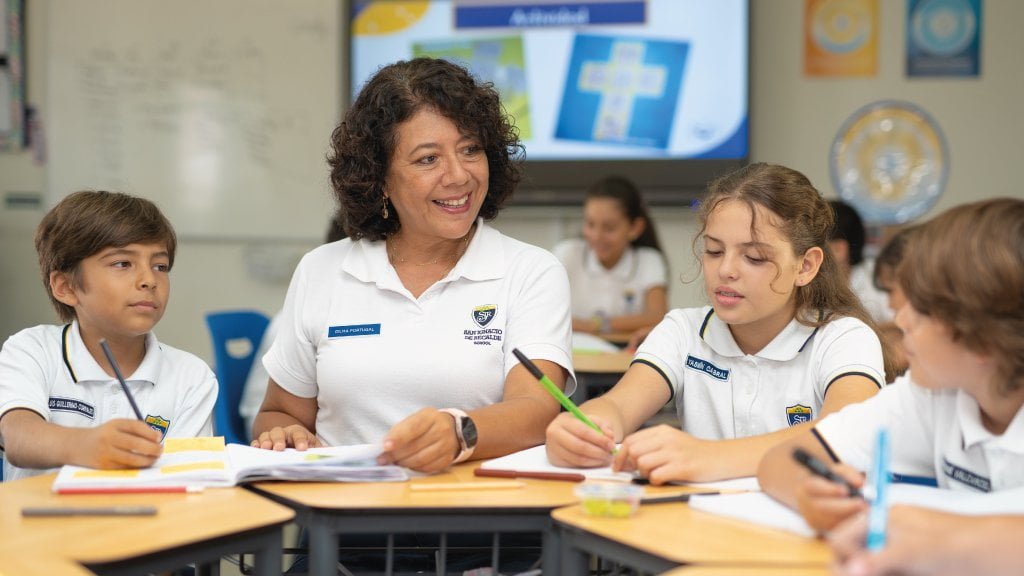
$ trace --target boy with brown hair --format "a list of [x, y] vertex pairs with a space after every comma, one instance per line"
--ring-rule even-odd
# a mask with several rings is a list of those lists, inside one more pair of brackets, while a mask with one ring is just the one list
[[[152, 202], [125, 194], [100, 191], [83, 191], [70, 194], [45, 215], [37, 229], [35, 240], [44, 286], [64, 325], [38, 325], [11, 336], [0, 351], [0, 444], [6, 453], [4, 479], [9, 480], [35, 475], [65, 464], [107, 469], [147, 467], [161, 455], [163, 437], [203, 436], [212, 434], [211, 412], [217, 396], [217, 381], [207, 364], [191, 354], [159, 343], [151, 331], [164, 314], [170, 291], [169, 273], [175, 258], [176, 237], [171, 225]], [[142, 414], [142, 422], [136, 416], [99, 344], [106, 339]]]

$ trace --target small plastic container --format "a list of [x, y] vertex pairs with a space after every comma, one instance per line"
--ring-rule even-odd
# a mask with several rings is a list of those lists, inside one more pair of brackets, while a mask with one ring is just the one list
[[583, 511], [589, 515], [596, 516], [622, 518], [630, 516], [636, 512], [644, 492], [643, 486], [626, 483], [602, 482], [585, 482], [578, 485], [575, 489], [575, 493], [580, 499]]

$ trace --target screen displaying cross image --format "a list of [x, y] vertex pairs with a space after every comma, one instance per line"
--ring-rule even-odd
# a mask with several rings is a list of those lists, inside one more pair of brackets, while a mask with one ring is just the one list
[[749, 11], [747, 0], [607, 0], [571, 1], [437, 0], [414, 2], [366, 0], [353, 3], [350, 24], [350, 98], [354, 98], [367, 78], [384, 64], [420, 56], [442, 57], [467, 66], [476, 76], [494, 83], [508, 112], [513, 115], [527, 154], [527, 187], [537, 201], [568, 200], [565, 189], [585, 187], [596, 174], [615, 172], [634, 179], [640, 186], [669, 194], [661, 200], [684, 202], [710, 178], [744, 162], [748, 155], [748, 61]]

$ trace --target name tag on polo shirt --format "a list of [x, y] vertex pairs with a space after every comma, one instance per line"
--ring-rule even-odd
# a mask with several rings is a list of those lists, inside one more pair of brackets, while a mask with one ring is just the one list
[[78, 399], [59, 397], [50, 397], [48, 400], [48, 406], [49, 410], [54, 411], [80, 414], [85, 417], [93, 420], [95, 416], [95, 408], [91, 405]]
[[376, 336], [381, 334], [381, 323], [373, 324], [346, 325], [332, 326], [328, 327], [328, 339], [347, 337], [368, 336]]
[[701, 372], [721, 381], [728, 381], [730, 371], [716, 366], [709, 361], [697, 358], [688, 354], [686, 361], [686, 367], [696, 371]]

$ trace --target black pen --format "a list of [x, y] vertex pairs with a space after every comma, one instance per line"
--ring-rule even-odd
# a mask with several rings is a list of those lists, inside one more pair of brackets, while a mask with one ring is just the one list
[[22, 516], [29, 517], [57, 517], [80, 516], [150, 516], [158, 514], [156, 507], [150, 506], [102, 506], [100, 507], [29, 507], [21, 509]]
[[862, 497], [861, 491], [846, 480], [834, 472], [825, 464], [803, 449], [798, 447], [793, 449], [793, 458], [813, 474], [839, 484], [846, 486], [851, 497]]
[[129, 389], [124, 377], [120, 370], [119, 366], [115, 359], [109, 346], [105, 339], [100, 339], [100, 345], [113, 371], [133, 410], [139, 420], [145, 422], [132, 394]]
[[641, 504], [653, 504], [677, 502], [688, 502], [691, 496], [698, 496], [717, 495], [721, 493], [715, 491], [710, 492], [702, 492], [678, 494], [672, 495], [643, 497], [640, 501]]

